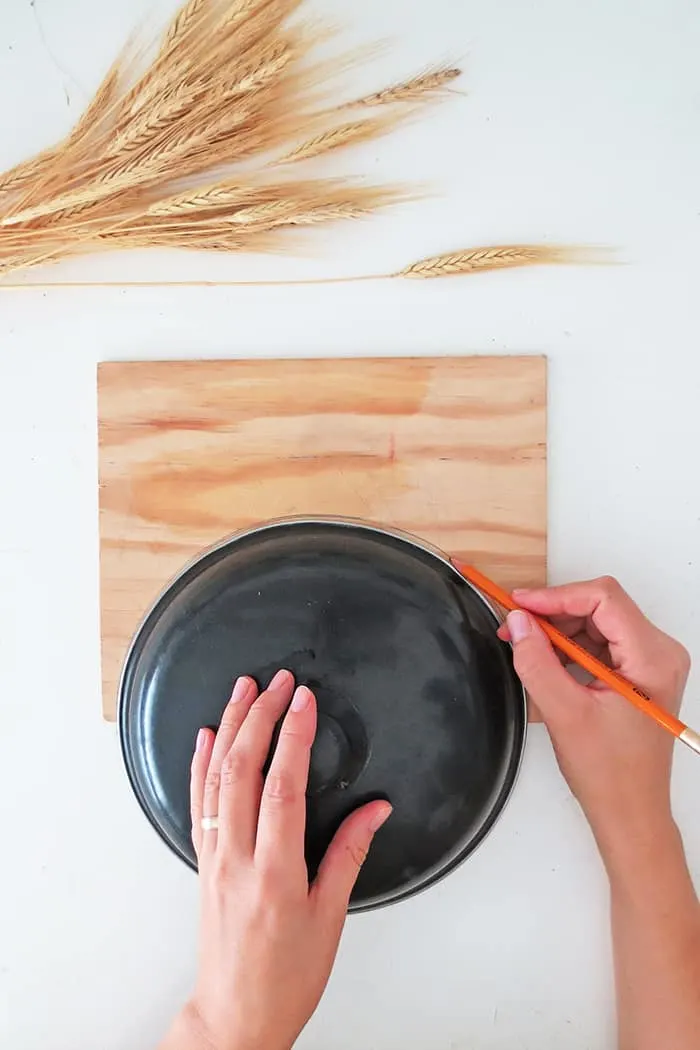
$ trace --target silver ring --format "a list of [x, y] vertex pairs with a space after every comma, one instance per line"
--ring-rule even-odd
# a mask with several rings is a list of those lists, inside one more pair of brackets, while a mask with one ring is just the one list
[[206, 816], [201, 819], [201, 827], [202, 831], [206, 831], [217, 830], [219, 825], [218, 816]]

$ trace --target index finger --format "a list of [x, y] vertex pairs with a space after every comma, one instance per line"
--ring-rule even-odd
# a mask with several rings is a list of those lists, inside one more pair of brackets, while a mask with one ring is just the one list
[[524, 609], [547, 616], [562, 615], [579, 615], [587, 617], [607, 640], [613, 668], [652, 695], [658, 701], [676, 712], [679, 707], [689, 667], [687, 655], [681, 645], [654, 625], [642, 612], [616, 580], [608, 576], [592, 581], [533, 591], [516, 591], [512, 596]]
[[279, 865], [286, 868], [290, 862], [303, 861], [306, 818], [306, 791], [308, 780], [311, 747], [315, 736], [317, 720], [315, 696], [307, 687], [301, 686], [295, 692], [291, 704], [282, 724], [277, 745], [263, 789], [255, 851], [255, 859], [267, 867]]
[[525, 609], [551, 618], [563, 616], [589, 619], [603, 638], [613, 647], [629, 643], [636, 638], [647, 637], [657, 630], [627, 593], [615, 579], [607, 576], [593, 580], [549, 588], [529, 590], [514, 590], [513, 597]]

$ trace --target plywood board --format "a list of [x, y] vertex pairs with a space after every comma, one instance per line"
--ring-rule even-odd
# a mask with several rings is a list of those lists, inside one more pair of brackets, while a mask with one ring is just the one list
[[103, 714], [110, 720], [115, 716], [117, 684], [125, 651], [140, 618], [169, 579], [191, 558], [226, 535], [266, 519], [287, 515], [347, 515], [396, 526], [427, 539], [450, 553], [471, 561], [504, 586], [541, 584], [546, 576], [546, 359], [532, 356], [426, 358], [122, 362], [98, 366]]

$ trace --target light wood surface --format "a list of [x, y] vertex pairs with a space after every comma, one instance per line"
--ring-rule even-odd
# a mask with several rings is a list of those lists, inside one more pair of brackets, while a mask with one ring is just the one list
[[546, 574], [546, 359], [534, 357], [505, 357], [266, 360], [102, 363], [98, 369], [103, 714], [110, 721], [115, 715], [117, 683], [125, 650], [142, 615], [169, 579], [192, 557], [230, 533], [269, 518], [286, 515], [349, 515], [395, 526], [423, 537], [476, 566], [505, 587], [544, 583]]

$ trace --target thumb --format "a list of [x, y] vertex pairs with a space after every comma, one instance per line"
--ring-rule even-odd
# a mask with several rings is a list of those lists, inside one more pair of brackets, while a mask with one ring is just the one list
[[587, 690], [576, 682], [560, 663], [549, 640], [534, 619], [525, 611], [517, 610], [508, 614], [506, 621], [513, 648], [513, 659], [515, 670], [548, 726], [554, 726], [577, 718], [583, 706], [590, 701]]
[[350, 896], [375, 834], [393, 812], [390, 803], [383, 800], [367, 804], [356, 810], [345, 819], [333, 838], [319, 867], [312, 892], [317, 899], [320, 907], [338, 915], [342, 923], [346, 912]]

